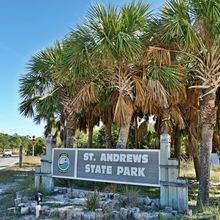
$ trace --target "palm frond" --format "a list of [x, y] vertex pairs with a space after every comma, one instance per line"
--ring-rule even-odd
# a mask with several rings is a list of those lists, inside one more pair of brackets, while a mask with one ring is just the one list
[[19, 91], [20, 95], [23, 100], [19, 105], [19, 110], [24, 116], [33, 118], [35, 123], [40, 123], [41, 119], [47, 121], [47, 119], [53, 116], [59, 112], [62, 108], [59, 100], [60, 99], [61, 87], [57, 85], [53, 74], [55, 73], [57, 66], [58, 61], [61, 55], [61, 45], [57, 41], [53, 48], [49, 48], [42, 50], [37, 54], [31, 58], [27, 66], [28, 72], [20, 77], [19, 82]]
[[119, 96], [115, 107], [114, 116], [114, 123], [115, 121], [118, 126], [124, 126], [129, 124], [130, 123], [129, 116], [131, 116], [133, 113], [133, 106], [130, 100], [126, 96], [120, 95]]
[[199, 85], [195, 85], [190, 87], [191, 88], [204, 89], [202, 90], [206, 89], [206, 91], [201, 97], [201, 98], [211, 93], [215, 93], [219, 87], [220, 85], [220, 64], [219, 66], [220, 58], [220, 48], [219, 44], [215, 43], [210, 49], [210, 50], [203, 53], [202, 61], [198, 63], [197, 64], [196, 75], [195, 77], [199, 79], [200, 83]]
[[111, 81], [112, 87], [119, 91], [119, 94], [123, 96], [127, 96], [130, 97], [131, 100], [134, 100], [134, 96], [133, 92], [134, 82], [132, 78], [132, 72], [130, 72], [130, 69], [127, 69], [119, 68], [112, 74]]
[[147, 63], [151, 62], [155, 65], [159, 66], [160, 67], [166, 65], [171, 65], [171, 58], [170, 51], [166, 49], [158, 47], [150, 47], [145, 50], [142, 56], [142, 61], [143, 63], [147, 62]]
[[34, 107], [37, 101], [38, 97], [33, 97], [35, 98], [26, 99], [22, 101], [19, 105], [19, 112], [22, 114], [26, 117], [30, 117], [30, 118], [34, 116], [35, 114], [35, 112]]
[[141, 107], [143, 103], [143, 100], [145, 96], [145, 89], [146, 91], [145, 85], [143, 81], [144, 80], [139, 77], [135, 76], [134, 78], [133, 76], [135, 87], [135, 104], [136, 106]]
[[[150, 8], [149, 4], [142, 1], [137, 1], [133, 0], [131, 3], [125, 4], [122, 6], [121, 11], [121, 17], [124, 29], [127, 33], [136, 34], [139, 36], [144, 32], [150, 20], [151, 15]], [[137, 33], [137, 30], [139, 30], [139, 33]]]
[[137, 59], [141, 50], [142, 46], [142, 42], [139, 37], [142, 35], [146, 25], [149, 18], [149, 6], [141, 2], [135, 3], [134, 1], [130, 4], [125, 5], [120, 9], [117, 7], [110, 5], [106, 7], [104, 5], [98, 4], [91, 7], [89, 11], [87, 27], [90, 29], [93, 36], [96, 41], [97, 46], [97, 50], [101, 52], [103, 59], [117, 60], [121, 62], [125, 60], [128, 61], [133, 61]]
[[167, 66], [163, 66], [159, 67], [155, 66], [150, 70], [150, 77], [154, 80], [159, 80], [163, 85], [166, 90], [167, 91], [171, 94], [172, 93], [177, 92], [181, 85], [182, 81], [182, 77], [176, 68]]
[[180, 45], [182, 41], [182, 46], [186, 48], [187, 49], [192, 49], [197, 51], [198, 52], [201, 48], [205, 48], [199, 34], [193, 25], [192, 19], [190, 15], [190, 9], [185, 0], [170, 0], [164, 4], [161, 10], [160, 21], [161, 37], [166, 41], [172, 41], [178, 39], [178, 45]]
[[150, 114], [157, 114], [159, 110], [160, 107], [167, 108], [168, 106], [168, 94], [164, 87], [160, 82], [159, 80], [154, 80], [150, 78], [147, 83], [146, 86], [145, 98], [144, 100], [142, 110], [143, 108], [143, 112]]
[[[90, 76], [93, 72], [93, 57], [97, 58], [96, 49], [97, 45], [94, 37], [91, 32], [91, 30], [85, 25], [81, 25], [83, 26], [78, 26], [77, 29], [73, 30], [70, 34], [63, 42], [64, 51], [63, 60], [62, 64], [66, 70], [71, 70], [72, 77], [77, 79], [83, 79]], [[95, 60], [96, 64], [98, 63], [98, 59]]]
[[192, 9], [192, 12], [198, 29], [200, 30], [203, 37], [204, 41], [214, 41], [213, 36], [219, 35], [220, 33], [220, 29], [219, 25], [220, 21], [220, 2], [215, 0], [206, 0], [202, 1], [196, 0], [190, 0], [189, 3]]
[[185, 124], [182, 113], [181, 113], [180, 109], [176, 106], [171, 106], [170, 112], [172, 117], [180, 129], [184, 129], [185, 128]]
[[178, 91], [171, 94], [169, 98], [169, 104], [172, 105], [176, 105], [185, 103], [185, 102], [187, 98], [186, 92], [186, 88], [185, 85], [181, 85], [178, 90]]
[[83, 86], [82, 88], [75, 97], [72, 101], [71, 105], [72, 107], [72, 112], [79, 112], [84, 108], [88, 107], [88, 105], [95, 103], [97, 100], [98, 95], [97, 94], [97, 85], [94, 83], [92, 82], [88, 84]]

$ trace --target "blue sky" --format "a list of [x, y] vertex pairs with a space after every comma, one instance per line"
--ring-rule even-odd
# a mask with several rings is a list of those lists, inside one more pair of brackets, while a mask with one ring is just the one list
[[[31, 56], [37, 53], [39, 50], [53, 45], [56, 40], [60, 40], [69, 32], [70, 28], [74, 28], [76, 24], [81, 23], [87, 12], [89, 5], [95, 1], [85, 0], [5, 0], [1, 0], [0, 3], [0, 133], [5, 133], [12, 134], [17, 133], [20, 135], [31, 135], [41, 136], [43, 135], [44, 125], [35, 125], [32, 119], [23, 117], [18, 111], [18, 105], [21, 100], [18, 93], [19, 84], [18, 81], [20, 75], [26, 72], [26, 65]], [[148, 2], [151, 4], [152, 8], [157, 10], [160, 6], [163, 0], [149, 0]], [[130, 1], [126, 0], [99, 0], [98, 2], [121, 4]]]

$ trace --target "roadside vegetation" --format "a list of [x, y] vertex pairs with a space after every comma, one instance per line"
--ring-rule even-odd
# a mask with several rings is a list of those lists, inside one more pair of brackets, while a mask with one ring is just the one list
[[[31, 137], [27, 135], [28, 136], [21, 136], [17, 134], [12, 135], [0, 133], [0, 154], [2, 153], [4, 149], [11, 149], [13, 154], [19, 154], [19, 147], [22, 146], [23, 148], [23, 153], [26, 155], [31, 155], [32, 153]], [[44, 148], [45, 148], [45, 139], [43, 138], [38, 137], [37, 139], [36, 137], [35, 154], [36, 155], [38, 155], [42, 153]]]

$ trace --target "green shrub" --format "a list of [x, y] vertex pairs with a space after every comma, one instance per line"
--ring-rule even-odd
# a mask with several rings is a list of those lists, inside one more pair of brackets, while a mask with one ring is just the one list
[[100, 196], [98, 192], [96, 190], [95, 192], [87, 197], [86, 204], [86, 208], [89, 210], [93, 211], [98, 208], [99, 208]]

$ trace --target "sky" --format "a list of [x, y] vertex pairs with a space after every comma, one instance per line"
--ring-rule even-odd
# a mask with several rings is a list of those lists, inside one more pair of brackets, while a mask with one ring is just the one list
[[[0, 133], [27, 135], [39, 137], [43, 137], [44, 124], [36, 125], [31, 118], [26, 118], [19, 113], [18, 108], [21, 99], [18, 92], [19, 86], [19, 76], [27, 72], [27, 63], [31, 56], [40, 51], [40, 50], [53, 45], [55, 41], [63, 39], [68, 33], [68, 32], [78, 24], [82, 23], [90, 5], [95, 2], [112, 3], [116, 5], [120, 5], [130, 1], [126, 0], [100, 0], [96, 1], [86, 0], [6, 0], [0, 0]], [[164, 0], [148, 0], [153, 10], [158, 10]]]

